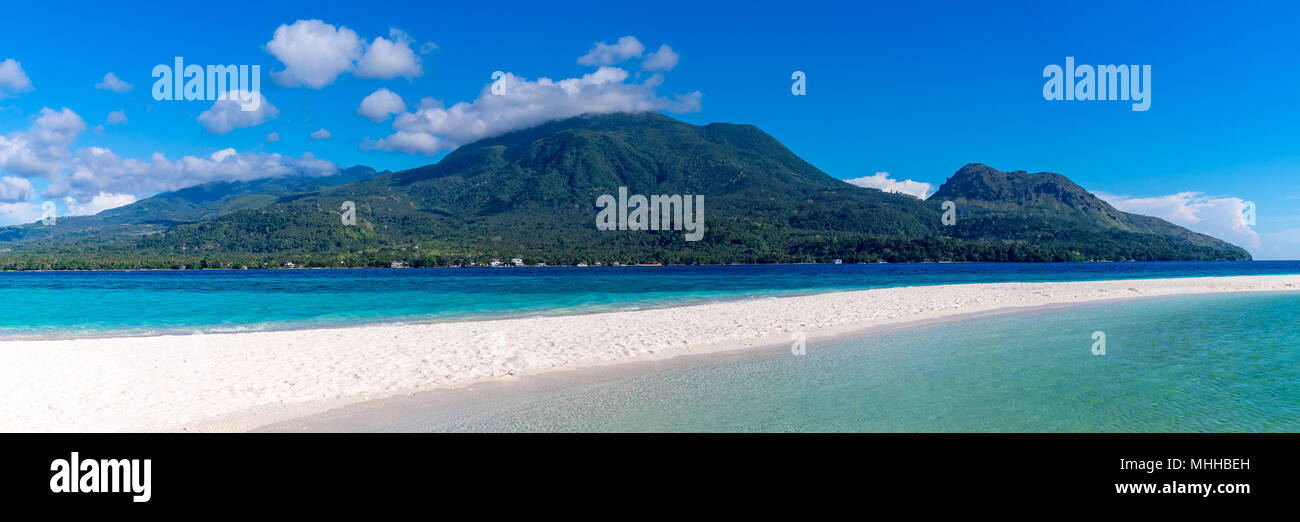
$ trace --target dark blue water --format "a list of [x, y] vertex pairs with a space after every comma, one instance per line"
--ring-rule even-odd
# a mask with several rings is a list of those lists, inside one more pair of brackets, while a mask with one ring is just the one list
[[1256, 262], [1003, 264], [773, 265], [674, 267], [589, 267], [357, 270], [58, 272], [0, 272], [0, 337], [162, 333], [172, 331], [212, 331], [323, 326], [395, 321], [454, 320], [541, 314], [556, 314], [677, 305], [729, 299], [896, 286], [1019, 281], [1060, 281], [1300, 273], [1300, 261]]

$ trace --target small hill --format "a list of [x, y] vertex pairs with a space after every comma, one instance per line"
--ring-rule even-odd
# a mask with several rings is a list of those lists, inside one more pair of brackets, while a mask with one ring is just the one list
[[[1206, 252], [1225, 259], [1249, 259], [1249, 254], [1240, 248], [1207, 235], [1196, 233], [1158, 218], [1119, 211], [1062, 175], [1048, 172], [1030, 173], [1023, 171], [1003, 172], [983, 164], [973, 163], [963, 167], [950, 177], [927, 201], [931, 208], [940, 209], [943, 201], [954, 201], [959, 216], [958, 225], [948, 232], [954, 237], [977, 240], [1021, 240], [1050, 245], [1093, 243], [1093, 250], [1114, 252], [1110, 259], [1148, 259], [1167, 260], [1180, 259], [1188, 248]], [[1137, 247], [1143, 245], [1164, 248], [1169, 252], [1142, 254]]]

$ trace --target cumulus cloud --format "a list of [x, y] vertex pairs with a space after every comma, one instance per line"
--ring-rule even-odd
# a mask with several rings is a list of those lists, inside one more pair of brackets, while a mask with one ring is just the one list
[[0, 99], [14, 96], [32, 90], [32, 83], [22, 68], [19, 62], [10, 58], [0, 62]]
[[230, 157], [236, 156], [238, 155], [237, 151], [233, 148], [226, 148], [213, 153], [209, 156], [213, 162], [219, 163]]
[[24, 202], [10, 203], [0, 202], [0, 225], [8, 225], [30, 223], [40, 220], [43, 216], [43, 212], [40, 204], [29, 202]]
[[135, 86], [120, 79], [112, 72], [108, 72], [103, 78], [101, 82], [95, 85], [96, 89], [106, 90], [118, 93], [124, 93], [129, 91]]
[[[241, 90], [231, 90], [224, 100], [218, 100], [214, 102], [213, 106], [199, 115], [198, 120], [208, 131], [214, 134], [225, 134], [235, 129], [257, 126], [278, 116], [278, 109], [269, 103], [265, 97], [260, 93]], [[252, 100], [255, 95], [258, 99], [256, 110], [244, 111], [240, 100]]]
[[667, 44], [663, 44], [657, 51], [645, 57], [642, 62], [642, 68], [651, 71], [668, 71], [675, 67], [679, 61], [679, 55], [670, 48]]
[[270, 143], [280, 142], [280, 138], [278, 132], [271, 132], [266, 138], [266, 142]]
[[421, 60], [411, 48], [412, 39], [404, 32], [391, 28], [389, 40], [383, 37], [376, 37], [366, 49], [362, 57], [357, 63], [355, 75], [362, 78], [390, 79], [399, 77], [412, 78], [421, 76], [423, 73]]
[[845, 182], [862, 187], [878, 189], [886, 192], [906, 194], [924, 200], [933, 188], [933, 184], [911, 180], [896, 180], [891, 178], [889, 172], [877, 172], [871, 176], [844, 180]]
[[300, 158], [264, 153], [240, 153], [231, 148], [220, 150], [206, 157], [186, 156], [174, 161], [157, 152], [148, 160], [120, 157], [107, 148], [91, 147], [80, 151], [61, 174], [53, 177], [51, 185], [41, 194], [47, 197], [72, 197], [75, 201], [87, 203], [100, 194], [150, 194], [168, 191], [213, 181], [244, 181], [262, 178], [295, 175], [323, 176], [336, 172], [337, 167], [330, 162], [316, 159], [312, 154], [306, 153]]
[[445, 140], [425, 132], [417, 132], [399, 131], [380, 140], [363, 142], [362, 148], [369, 150], [382, 150], [388, 152], [399, 152], [409, 154], [433, 155], [439, 152], [454, 147]]
[[338, 75], [351, 70], [355, 67], [355, 61], [361, 57], [363, 42], [354, 31], [345, 27], [338, 27], [313, 18], [313, 20], [299, 20], [290, 25], [281, 25], [275, 30], [272, 40], [266, 44], [266, 50], [286, 66], [283, 71], [274, 71], [270, 74], [280, 86], [304, 86], [319, 89], [334, 82]]
[[629, 35], [619, 38], [615, 44], [608, 44], [604, 42], [599, 42], [586, 54], [578, 58], [577, 62], [582, 65], [595, 66], [606, 66], [615, 64], [632, 58], [641, 56], [646, 47], [635, 37]]
[[128, 121], [126, 116], [124, 110], [110, 112], [106, 120], [105, 124], [109, 125], [113, 125], [124, 124]]
[[[242, 153], [230, 148], [219, 150], [206, 157], [186, 156], [171, 161], [159, 152], [146, 159], [122, 158], [108, 148], [88, 147], [72, 152], [72, 145], [87, 126], [76, 113], [67, 108], [57, 111], [46, 107], [27, 130], [0, 136], [0, 170], [13, 175], [0, 178], [0, 220], [10, 223], [32, 221], [33, 209], [23, 203], [32, 198], [34, 190], [29, 178], [43, 178], [50, 182], [39, 195], [46, 198], [59, 198], [76, 212], [91, 213], [129, 203], [137, 197], [213, 181], [235, 181], [295, 175], [322, 176], [336, 173], [337, 166], [306, 153], [299, 158], [263, 153]], [[39, 204], [34, 213], [39, 218]]]
[[505, 94], [493, 94], [492, 84], [485, 85], [475, 101], [460, 102], [448, 107], [438, 100], [423, 99], [417, 111], [400, 114], [393, 122], [395, 133], [383, 139], [365, 142], [361, 145], [367, 149], [430, 155], [467, 143], [556, 120], [585, 115], [621, 112], [646, 112], [663, 110], [676, 113], [699, 112], [703, 95], [698, 91], [669, 98], [660, 97], [655, 92], [656, 82], [637, 83], [629, 80], [629, 72], [615, 67], [601, 67], [596, 71], [580, 77], [555, 81], [545, 77], [532, 81], [507, 73], [501, 79]]
[[0, 202], [10, 203], [26, 201], [30, 199], [34, 191], [32, 184], [26, 178], [5, 176], [0, 179]]
[[323, 128], [309, 133], [309, 137], [315, 140], [327, 140], [331, 138], [331, 133]]
[[380, 88], [364, 98], [357, 111], [358, 114], [374, 122], [380, 122], [386, 119], [391, 115], [401, 113], [406, 110], [406, 104], [399, 95], [385, 88]]
[[354, 31], [346, 27], [329, 24], [317, 19], [296, 21], [292, 24], [283, 24], [277, 28], [271, 41], [266, 44], [266, 50], [284, 64], [285, 69], [270, 73], [277, 84], [286, 87], [305, 87], [320, 89], [331, 84], [343, 73], [352, 72], [358, 77], [366, 78], [389, 79], [400, 77], [413, 78], [423, 75], [422, 62], [411, 47], [413, 41], [405, 32], [390, 28], [389, 37], [376, 37], [369, 44]]
[[39, 116], [28, 130], [0, 136], [0, 170], [26, 177], [44, 177], [54, 175], [69, 155], [69, 148], [78, 135], [86, 129], [86, 124], [76, 113], [66, 107], [59, 111], [44, 107], [40, 112]]
[[1246, 223], [1243, 213], [1244, 200], [1236, 197], [1210, 196], [1197, 192], [1190, 191], [1155, 197], [1134, 197], [1101, 193], [1095, 195], [1122, 211], [1158, 217], [1200, 233], [1206, 234], [1251, 249], [1257, 249], [1260, 245], [1260, 238], [1257, 232]]
[[67, 215], [73, 216], [80, 215], [95, 215], [102, 211], [127, 205], [135, 202], [136, 198], [130, 194], [112, 193], [101, 192], [95, 195], [88, 200], [83, 202], [71, 197], [64, 198], [64, 202], [67, 207]]

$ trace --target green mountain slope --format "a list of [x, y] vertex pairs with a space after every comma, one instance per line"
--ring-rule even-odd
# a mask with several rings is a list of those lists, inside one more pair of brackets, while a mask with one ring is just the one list
[[356, 182], [382, 174], [367, 166], [354, 166], [329, 176], [316, 177], [306, 176], [295, 176], [257, 179], [248, 181], [226, 182], [211, 182], [157, 195], [133, 204], [105, 211], [93, 216], [109, 223], [155, 223], [172, 225], [209, 219], [237, 211], [262, 208], [271, 204], [281, 197], [309, 192]]
[[[557, 263], [605, 261], [686, 263], [812, 261], [828, 255], [853, 255], [868, 238], [928, 237], [939, 215], [910, 197], [847, 185], [806, 163], [768, 135], [751, 126], [720, 124], [693, 126], [656, 114], [581, 117], [474, 143], [458, 149], [438, 163], [329, 190], [254, 212], [234, 214], [210, 223], [176, 228], [152, 244], [158, 248], [199, 245], [206, 250], [240, 252], [338, 252], [345, 263], [370, 251], [420, 247], [422, 255], [444, 261], [521, 257]], [[616, 194], [620, 186], [635, 194], [704, 194], [707, 232], [703, 241], [687, 242], [682, 231], [617, 232], [596, 230], [594, 201], [602, 194]], [[338, 211], [343, 201], [355, 201], [359, 226], [341, 226]]]
[[283, 197], [351, 183], [382, 174], [364, 166], [354, 166], [329, 176], [290, 176], [228, 182], [210, 182], [156, 195], [128, 205], [104, 211], [92, 216], [70, 216], [57, 218], [53, 227], [38, 223], [0, 228], [0, 248], [11, 248], [29, 241], [48, 245], [54, 242], [87, 241], [97, 242], [130, 240], [136, 237], [164, 231], [172, 226], [215, 218], [235, 211], [263, 208]]
[[[939, 194], [927, 201], [850, 185], [819, 171], [755, 126], [716, 123], [698, 127], [654, 113], [578, 117], [464, 145], [433, 165], [270, 198], [255, 190], [234, 195], [199, 187], [181, 197], [188, 204], [171, 204], [173, 196], [150, 198], [158, 208], [138, 204], [96, 218], [158, 223], [163, 231], [107, 241], [84, 235], [81, 241], [53, 240], [0, 253], [0, 267], [23, 268], [214, 266], [366, 266], [401, 261], [417, 265], [442, 265], [519, 257], [529, 262], [682, 263], [878, 261], [1035, 261], [1105, 259], [1229, 259], [1243, 257], [1240, 249], [1157, 220], [1120, 213], [1059, 175], [1048, 183], [1025, 183], [1022, 176], [965, 168], [939, 191], [961, 202], [959, 226], [942, 227]], [[704, 195], [706, 233], [701, 241], [686, 241], [684, 231], [598, 231], [595, 201], [603, 194], [615, 195], [622, 186], [631, 194]], [[341, 218], [343, 202], [355, 203], [356, 224], [348, 227]]]
[[945, 234], [961, 239], [987, 241], [1021, 241], [1057, 248], [1067, 248], [1086, 253], [1091, 258], [1120, 260], [1127, 259], [1160, 260], [1193, 259], [1249, 259], [1249, 254], [1242, 249], [1210, 236], [1193, 232], [1158, 218], [1119, 211], [1062, 175], [1051, 173], [1003, 172], [982, 164], [969, 164], [958, 170], [926, 202], [932, 208], [941, 210], [944, 200], [955, 203], [958, 217], [956, 225], [942, 230]]

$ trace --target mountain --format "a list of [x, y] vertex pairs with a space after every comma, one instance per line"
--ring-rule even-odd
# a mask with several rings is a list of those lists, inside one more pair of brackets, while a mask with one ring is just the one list
[[[383, 251], [409, 259], [417, 246], [426, 261], [485, 260], [495, 257], [566, 263], [602, 261], [684, 263], [768, 262], [812, 261], [835, 255], [854, 257], [871, 249], [865, 242], [929, 236], [939, 215], [912, 197], [852, 186], [823, 173], [753, 126], [724, 124], [695, 126], [654, 113], [609, 115], [569, 119], [465, 145], [438, 163], [327, 190], [252, 212], [239, 212], [211, 222], [175, 228], [149, 244], [151, 248], [198, 248], [211, 252], [298, 253], [336, 252], [327, 265], [349, 264], [371, 252]], [[703, 241], [687, 242], [682, 231], [630, 233], [596, 230], [594, 201], [603, 194], [615, 195], [622, 186], [631, 194], [705, 195], [707, 233]], [[356, 203], [358, 227], [341, 227], [338, 210], [345, 200]], [[311, 256], [297, 255], [295, 264], [318, 262]]]
[[[13, 244], [6, 253], [0, 241], [0, 268], [237, 266], [384, 266], [395, 260], [421, 266], [515, 258], [554, 264], [586, 262], [669, 263], [920, 261], [1050, 261], [1101, 259], [1237, 259], [1249, 257], [1238, 248], [1152, 218], [1120, 213], [1061, 176], [1003, 173], [977, 164], [962, 168], [929, 201], [850, 185], [824, 173], [754, 126], [717, 123], [696, 127], [656, 113], [590, 116], [568, 119], [464, 145], [433, 165], [305, 190], [277, 186], [193, 187], [94, 216], [106, 222], [120, 221], [156, 229], [134, 235], [84, 235], [75, 239]], [[603, 195], [617, 195], [621, 186], [630, 194], [703, 195], [705, 212], [703, 240], [687, 241], [683, 231], [598, 231], [596, 201]], [[954, 227], [940, 224], [943, 199], [958, 203], [959, 220]], [[345, 201], [355, 204], [356, 225], [348, 227], [341, 218]]]
[[312, 192], [326, 188], [349, 184], [382, 174], [367, 166], [353, 166], [328, 176], [291, 176], [229, 182], [211, 182], [157, 195], [139, 202], [102, 212], [94, 216], [108, 223], [152, 223], [172, 225], [214, 218], [237, 211], [263, 208], [288, 195]]
[[106, 210], [92, 216], [72, 216], [56, 218], [56, 227], [45, 226], [39, 223], [0, 228], [0, 245], [36, 241], [87, 239], [106, 240], [110, 238], [130, 238], [164, 231], [171, 226], [214, 218], [237, 211], [263, 208], [284, 197], [352, 183], [382, 174], [369, 167], [355, 166], [328, 176], [290, 176], [263, 178], [246, 181], [210, 182], [156, 195], [124, 206]]
[[1249, 259], [1249, 254], [1242, 249], [1210, 236], [1193, 232], [1158, 218], [1122, 212], [1060, 174], [1044, 172], [1032, 173], [1021, 171], [1004, 172], [982, 164], [967, 164], [952, 176], [926, 201], [932, 208], [941, 209], [943, 201], [952, 201], [958, 214], [957, 224], [948, 231], [950, 236], [969, 240], [998, 241], [1016, 240], [1061, 247], [1086, 243], [1092, 255], [1108, 259], [1139, 259], [1174, 260], [1198, 251], [1212, 258]]

